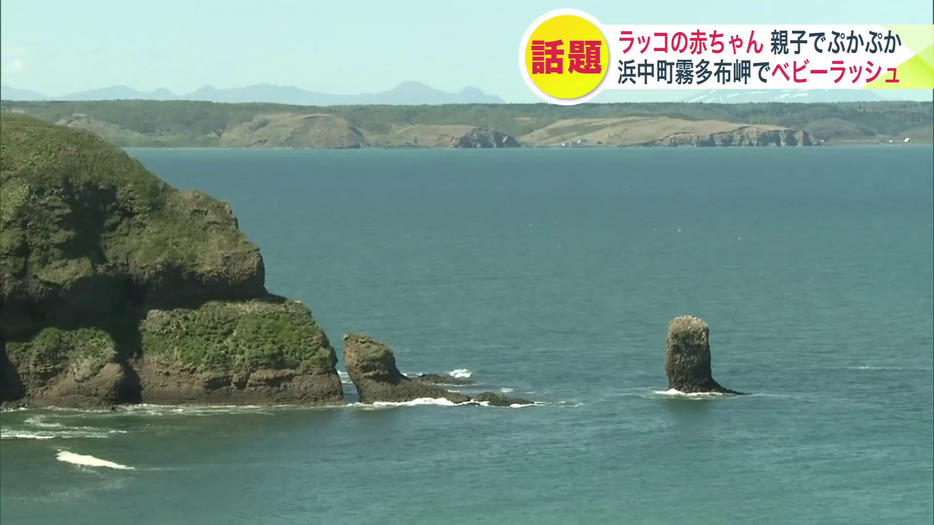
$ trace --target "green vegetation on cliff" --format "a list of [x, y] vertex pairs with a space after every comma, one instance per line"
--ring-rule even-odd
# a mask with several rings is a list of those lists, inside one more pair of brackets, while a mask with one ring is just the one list
[[[121, 273], [141, 285], [158, 287], [158, 272], [171, 268], [204, 281], [219, 273], [251, 287], [250, 294], [260, 291], [255, 279], [263, 276], [257, 248], [238, 230], [229, 206], [196, 192], [181, 193], [151, 174], [139, 162], [90, 133], [47, 124], [22, 115], [2, 114], [2, 137], [0, 141], [0, 272], [0, 294], [9, 295], [29, 281], [39, 287], [65, 286], [106, 274]], [[221, 257], [227, 260], [224, 265], [218, 265]]]
[[150, 356], [168, 358], [194, 367], [198, 370], [224, 370], [231, 371], [266, 368], [277, 369], [286, 368], [306, 372], [331, 365], [335, 359], [334, 352], [323, 331], [300, 303], [289, 301], [280, 303], [255, 300], [238, 302], [209, 302], [194, 309], [150, 310], [141, 325], [142, 344]]
[[[495, 132], [506, 134], [527, 146], [550, 145], [536, 140], [542, 130], [556, 124], [566, 127], [574, 122], [582, 126], [580, 135], [598, 133], [605, 125], [618, 126], [620, 119], [638, 117], [641, 121], [665, 118], [669, 121], [716, 122], [718, 127], [764, 126], [807, 131], [816, 142], [875, 141], [911, 136], [913, 141], [931, 141], [934, 118], [931, 102], [877, 102], [796, 104], [786, 103], [740, 104], [646, 103], [586, 104], [568, 107], [546, 104], [487, 104], [423, 106], [344, 106], [310, 107], [260, 103], [237, 104], [185, 101], [129, 101], [0, 102], [0, 110], [25, 113], [46, 121], [90, 130], [122, 147], [325, 147], [474, 147], [479, 143], [468, 134]], [[462, 127], [467, 140], [443, 139], [455, 127]], [[648, 136], [648, 142], [664, 139], [665, 135]], [[642, 144], [641, 142], [609, 142], [624, 145]]]
[[[161, 400], [185, 402], [207, 399], [214, 401], [341, 402], [341, 386], [336, 374], [334, 350], [306, 307], [265, 292], [264, 267], [258, 248], [240, 232], [230, 206], [199, 192], [181, 192], [160, 180], [124, 152], [88, 132], [50, 124], [21, 114], [1, 113], [0, 124], [0, 402], [25, 396], [41, 403], [87, 404], [146, 400], [148, 391]], [[234, 372], [241, 379], [235, 384], [221, 379]], [[199, 379], [204, 373], [214, 378], [206, 382]]]
[[70, 330], [64, 330], [53, 327], [46, 327], [30, 340], [8, 343], [7, 348], [10, 359], [15, 363], [20, 363], [33, 372], [42, 375], [54, 375], [64, 371], [59, 367], [72, 366], [76, 375], [85, 378], [95, 374], [108, 362], [113, 361], [116, 356], [115, 343], [107, 332], [98, 328], [81, 328]]

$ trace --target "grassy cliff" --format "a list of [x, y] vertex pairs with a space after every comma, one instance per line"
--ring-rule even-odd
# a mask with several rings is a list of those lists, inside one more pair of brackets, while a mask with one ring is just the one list
[[[89, 132], [53, 125], [20, 114], [0, 114], [0, 357], [0, 398], [8, 400], [26, 396], [39, 402], [77, 404], [154, 399], [189, 401], [212, 399], [335, 401], [341, 398], [333, 348], [304, 305], [267, 294], [264, 285], [264, 265], [258, 248], [240, 232], [230, 206], [199, 192], [181, 192], [164, 183], [123, 152]], [[281, 376], [273, 392], [248, 380], [253, 373]], [[308, 375], [323, 380], [321, 399], [310, 399]], [[167, 374], [180, 380], [173, 385], [157, 379]], [[246, 379], [235, 385], [233, 375]]]

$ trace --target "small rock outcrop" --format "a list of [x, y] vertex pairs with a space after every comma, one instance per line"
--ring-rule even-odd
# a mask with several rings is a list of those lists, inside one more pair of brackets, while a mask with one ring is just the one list
[[711, 369], [711, 357], [709, 343], [709, 328], [706, 322], [695, 316], [678, 316], [669, 323], [665, 367], [668, 380], [668, 388], [684, 393], [715, 393], [736, 394], [740, 393], [723, 387], [713, 379]]
[[450, 376], [450, 374], [445, 374], [430, 373], [426, 374], [419, 374], [411, 377], [412, 380], [428, 384], [439, 385], [445, 385], [458, 386], [475, 384], [475, 381], [467, 378]]
[[483, 392], [474, 396], [472, 400], [478, 403], [485, 403], [490, 406], [505, 407], [516, 405], [529, 405], [534, 404], [532, 401], [519, 398], [511, 398], [499, 393], [489, 392]]
[[423, 398], [443, 398], [455, 403], [462, 403], [470, 401], [469, 397], [463, 394], [448, 391], [438, 386], [419, 381], [414, 381], [401, 373], [396, 366], [394, 354], [389, 347], [365, 335], [349, 334], [343, 337], [344, 344], [343, 359], [348, 374], [358, 392], [360, 403], [389, 402], [405, 402]]
[[456, 148], [507, 148], [520, 147], [520, 144], [516, 138], [507, 134], [487, 129], [475, 128], [461, 135], [452, 137], [448, 140], [449, 147]]
[[511, 398], [499, 393], [483, 392], [471, 397], [461, 393], [446, 390], [437, 384], [456, 384], [450, 381], [471, 382], [470, 380], [438, 374], [424, 374], [410, 378], [401, 373], [396, 366], [395, 357], [390, 348], [368, 336], [355, 334], [344, 335], [344, 364], [350, 377], [358, 392], [360, 402], [368, 404], [376, 402], [405, 402], [424, 398], [445, 399], [458, 404], [484, 404], [488, 406], [507, 407], [514, 405], [531, 405], [532, 401], [519, 398]]

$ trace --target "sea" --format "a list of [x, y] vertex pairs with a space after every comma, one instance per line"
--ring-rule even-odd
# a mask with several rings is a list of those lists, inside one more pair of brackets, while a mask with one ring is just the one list
[[[461, 391], [493, 390], [535, 401], [524, 407], [453, 406], [432, 399], [397, 405], [361, 405], [344, 374], [349, 406], [329, 408], [141, 405], [116, 412], [29, 410], [0, 413], [0, 520], [4, 524], [478, 524], [533, 525], [606, 524], [931, 524], [934, 516], [934, 155], [931, 146], [642, 149], [359, 150], [347, 151], [129, 149], [129, 153], [175, 187], [200, 190], [231, 203], [242, 230], [263, 250], [268, 290], [308, 304], [340, 355], [343, 333], [365, 333], [391, 346], [403, 373], [449, 373], [477, 381]], [[691, 396], [668, 390], [664, 367], [667, 323], [685, 313], [709, 322], [714, 378], [746, 396]]]

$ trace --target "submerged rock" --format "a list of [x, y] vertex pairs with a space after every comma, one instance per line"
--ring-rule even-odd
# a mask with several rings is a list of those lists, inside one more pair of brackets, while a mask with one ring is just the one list
[[421, 398], [446, 399], [455, 403], [463, 403], [471, 400], [466, 395], [446, 390], [438, 386], [419, 381], [414, 381], [401, 373], [396, 366], [395, 357], [390, 348], [368, 336], [355, 334], [348, 334], [343, 337], [344, 346], [343, 357], [345, 367], [350, 378], [358, 391], [360, 403], [389, 402], [406, 402]]
[[419, 374], [411, 377], [412, 380], [428, 384], [441, 385], [447, 385], [458, 386], [475, 384], [475, 381], [467, 378], [461, 378], [452, 376], [448, 374], [443, 374], [429, 373], [427, 374]]
[[491, 406], [505, 407], [515, 405], [530, 405], [534, 402], [520, 398], [511, 398], [499, 393], [489, 392], [483, 392], [473, 396], [473, 401], [479, 403], [486, 403]]
[[668, 388], [685, 393], [716, 393], [739, 394], [739, 393], [721, 386], [712, 377], [708, 324], [699, 318], [692, 316], [675, 317], [670, 323], [668, 332], [665, 367], [668, 380]]

